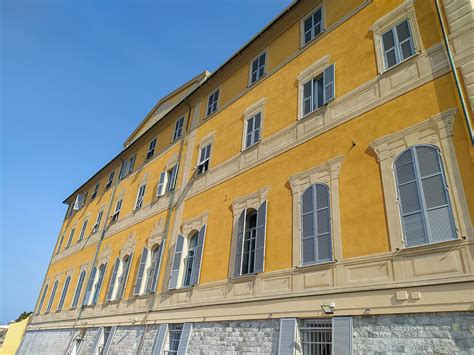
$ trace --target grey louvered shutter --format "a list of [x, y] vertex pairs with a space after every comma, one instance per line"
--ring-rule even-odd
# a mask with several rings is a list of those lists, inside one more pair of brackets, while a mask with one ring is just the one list
[[177, 353], [179, 355], [185, 355], [187, 350], [192, 329], [193, 324], [191, 323], [185, 323], [183, 326], [178, 348]]
[[316, 246], [317, 253], [316, 258], [317, 262], [323, 262], [332, 260], [332, 252], [331, 229], [330, 213], [329, 190], [328, 185], [319, 184], [315, 184], [316, 207], [316, 232], [317, 248]]
[[105, 355], [109, 354], [110, 348], [112, 344], [113, 338], [117, 328], [117, 326], [113, 326], [110, 331], [107, 338], [103, 349], [101, 353], [101, 355]]
[[304, 265], [311, 264], [316, 262], [316, 255], [315, 250], [316, 246], [315, 235], [315, 210], [314, 191], [313, 186], [306, 189], [301, 198], [301, 246], [302, 264]]
[[170, 178], [169, 187], [169, 191], [175, 189], [177, 180], [178, 170], [179, 164], [177, 164], [173, 167], [172, 172]]
[[121, 300], [124, 296], [128, 279], [128, 277], [132, 263], [133, 259], [133, 255], [134, 253], [132, 252], [129, 257], [128, 264], [124, 270], [123, 269], [122, 274], [121, 276], [122, 280], [118, 294], [117, 298]]
[[205, 240], [206, 226], [207, 225], [204, 225], [199, 232], [198, 237], [197, 245], [195, 250], [193, 270], [192, 272], [190, 285], [196, 285], [199, 281], [200, 271], [202, 260], [203, 248]]
[[423, 204], [426, 212], [429, 240], [433, 243], [452, 239], [456, 239], [455, 227], [448, 194], [447, 187], [440, 156], [438, 149], [430, 146], [418, 146], [416, 149], [417, 165], [421, 181], [419, 189], [423, 192]]
[[106, 301], [110, 301], [112, 298], [116, 280], [118, 270], [120, 263], [120, 259], [117, 257], [109, 283], [108, 289], [106, 297]]
[[97, 353], [99, 345], [99, 343], [102, 337], [104, 332], [104, 328], [100, 327], [101, 328], [98, 328], [96, 335], [93, 342], [92, 349], [92, 353], [95, 354]]
[[128, 159], [124, 161], [123, 161], [120, 172], [120, 178], [124, 178], [128, 173], [130, 164], [130, 160]]
[[324, 104], [326, 104], [330, 101], [334, 99], [335, 95], [335, 68], [334, 70], [335, 65], [333, 63], [331, 66], [324, 70], [323, 80], [324, 82]]
[[137, 273], [136, 281], [134, 289], [134, 295], [139, 295], [143, 279], [148, 253], [148, 249], [144, 246], [139, 266]]
[[257, 221], [256, 242], [255, 271], [256, 273], [265, 271], [264, 270], [265, 248], [266, 228], [267, 201], [262, 203], [257, 212]]
[[352, 353], [352, 317], [334, 317], [332, 327], [332, 349], [334, 355], [351, 355]]
[[163, 244], [159, 245], [153, 260], [152, 263], [153, 263], [152, 272], [151, 272], [149, 277], [151, 277], [150, 281], [149, 282], [148, 292], [155, 292], [156, 290], [160, 268], [161, 262], [161, 256], [163, 248]]
[[160, 175], [159, 184], [158, 184], [156, 196], [159, 197], [164, 195], [166, 191], [167, 177], [167, 172], [162, 172]]
[[296, 318], [282, 318], [280, 321], [280, 329], [279, 338], [278, 355], [294, 355], [296, 347], [296, 330], [297, 322]]
[[92, 304], [96, 304], [99, 298], [102, 284], [103, 284], [103, 280], [107, 269], [107, 262], [103, 264], [103, 268], [99, 268], [99, 277], [95, 288], [93, 297]]
[[246, 212], [245, 208], [244, 210], [239, 217], [237, 224], [237, 233], [235, 249], [235, 254], [234, 277], [237, 277], [241, 275], [242, 254], [243, 242], [243, 237], [245, 225]]
[[98, 269], [94, 266], [91, 272], [87, 285], [86, 293], [85, 293], [83, 301], [83, 305], [87, 305], [89, 302], [95, 277], [97, 270]]
[[179, 271], [180, 269], [182, 250], [184, 242], [184, 238], [183, 236], [179, 234], [176, 241], [173, 260], [172, 268], [169, 281], [169, 289], [175, 289], [177, 286]]
[[155, 340], [152, 353], [154, 355], [161, 355], [163, 350], [166, 338], [168, 331], [168, 324], [160, 324]]

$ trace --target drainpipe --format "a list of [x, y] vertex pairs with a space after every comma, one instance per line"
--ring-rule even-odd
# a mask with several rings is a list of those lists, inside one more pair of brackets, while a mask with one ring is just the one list
[[474, 145], [474, 130], [471, 121], [468, 106], [466, 100], [455, 64], [451, 47], [449, 41], [446, 28], [440, 6], [439, 0], [435, 0], [435, 3], [440, 24], [442, 31], [443, 37], [447, 51], [449, 61], [451, 69], [453, 73], [458, 94], [460, 99], [463, 112], [467, 126], [470, 140], [472, 145]]

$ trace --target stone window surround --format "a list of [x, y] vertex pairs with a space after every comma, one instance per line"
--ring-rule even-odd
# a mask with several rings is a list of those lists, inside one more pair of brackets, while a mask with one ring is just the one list
[[319, 183], [329, 186], [330, 200], [331, 231], [333, 255], [333, 262], [343, 259], [342, 248], [339, 197], [339, 175], [343, 157], [339, 156], [325, 162], [321, 165], [314, 167], [304, 172], [293, 175], [289, 179], [293, 200], [293, 232], [293, 252], [292, 263], [294, 268], [302, 267], [301, 256], [301, 197], [307, 188], [314, 184]]
[[[263, 78], [267, 75], [268, 67], [268, 47], [266, 47], [255, 56], [249, 61], [249, 66], [248, 83], [247, 87], [251, 87], [252, 86]], [[254, 61], [260, 58], [263, 54], [265, 54], [265, 58], [264, 73], [263, 75], [253, 82], [251, 81], [252, 77], [252, 69]]]
[[[312, 114], [320, 109], [324, 108], [324, 105], [316, 110], [305, 116], [303, 114], [303, 87], [306, 83], [324, 72], [330, 65], [330, 55], [325, 55], [306, 68], [297, 76], [298, 86], [298, 121]], [[335, 79], [334, 84], [335, 86]]]
[[435, 115], [423, 121], [392, 134], [376, 139], [370, 145], [377, 155], [380, 166], [388, 225], [391, 248], [393, 250], [418, 248], [416, 247], [404, 247], [402, 224], [397, 199], [397, 190], [394, 173], [394, 162], [401, 152], [415, 145], [424, 144], [433, 146], [439, 149], [448, 188], [448, 195], [450, 200], [457, 234], [459, 238], [473, 237], [473, 230], [459, 169], [456, 158], [455, 148], [452, 140], [453, 130], [453, 125], [457, 109], [451, 109]]
[[[373, 33], [377, 64], [377, 68], [379, 75], [390, 70], [421, 52], [423, 47], [415, 12], [414, 5], [414, 0], [406, 0], [402, 4], [376, 21], [370, 28]], [[382, 41], [382, 35], [390, 29], [402, 22], [407, 19], [410, 25], [415, 53], [415, 54], [389, 68], [385, 68], [384, 57], [384, 51]]]
[[[233, 223], [231, 243], [231, 250], [228, 269], [229, 271], [229, 279], [239, 279], [244, 278], [255, 277], [255, 274], [251, 275], [243, 275], [237, 278], [233, 277], [234, 273], [235, 259], [236, 253], [235, 246], [237, 238], [238, 228], [238, 221], [241, 213], [246, 209], [252, 208], [258, 211], [258, 209], [263, 202], [267, 201], [267, 224], [268, 222], [268, 194], [270, 190], [270, 186], [266, 186], [259, 189], [259, 190], [245, 196], [235, 199], [232, 204], [233, 219]], [[264, 238], [267, 239], [268, 235]], [[265, 239], [265, 244], [267, 242]]]
[[[196, 165], [196, 169], [200, 162], [200, 159], [201, 149], [205, 147], [210, 144], [211, 144], [211, 148], [210, 157], [211, 159], [212, 153], [212, 147], [214, 144], [216, 133], [215, 131], [212, 131], [204, 137], [201, 140], [198, 146], [197, 155]], [[210, 160], [209, 158], [209, 162], [210, 164]], [[210, 165], [209, 163], [209, 167], [210, 169]]]
[[[263, 97], [251, 105], [244, 111], [243, 118], [243, 124], [242, 145], [241, 152], [245, 151], [253, 147], [258, 145], [263, 138], [264, 117], [265, 107], [267, 101], [267, 97]], [[260, 141], [249, 147], [246, 147], [246, 136], [248, 120], [254, 116], [259, 113], [261, 114], [260, 123]]]
[[[325, 15], [324, 11], [325, 7], [325, 1], [327, 0], [321, 0], [321, 1], [317, 6], [313, 8], [305, 15], [301, 18], [300, 23], [300, 50], [308, 46], [312, 43], [323, 34], [326, 30]], [[307, 19], [315, 13], [315, 12], [320, 9], [321, 9], [321, 32], [306, 43], [304, 41], [304, 23], [306, 19]]]

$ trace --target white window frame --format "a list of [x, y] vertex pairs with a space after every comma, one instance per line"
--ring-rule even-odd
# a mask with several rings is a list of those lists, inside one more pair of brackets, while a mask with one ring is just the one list
[[[209, 169], [210, 161], [212, 150], [212, 142], [210, 142], [205, 145], [201, 147], [200, 146], [198, 160], [196, 168], [196, 174], [199, 175], [205, 174]], [[208, 149], [209, 150], [208, 155], [208, 157], [203, 159], [202, 155], [205, 148], [206, 150]], [[202, 169], [206, 168], [205, 169], [200, 171], [201, 167], [202, 166], [204, 167]], [[203, 165], [207, 162], [207, 166]]]
[[[300, 48], [302, 48], [312, 43], [325, 32], [326, 27], [325, 24], [325, 17], [324, 8], [322, 4], [321, 4], [311, 10], [307, 15], [304, 16], [300, 22]], [[321, 31], [319, 34], [312, 36], [312, 37], [309, 41], [305, 43], [304, 33], [305, 34], [304, 28], [304, 24], [306, 20], [315, 14], [315, 13], [320, 10], [321, 12]]]
[[100, 186], [100, 182], [97, 182], [91, 195], [91, 201], [95, 199], [96, 198], [99, 191]]
[[176, 120], [175, 125], [173, 132], [172, 142], [174, 142], [180, 138], [182, 137], [183, 133], [184, 126], [185, 116], [183, 115]]
[[[206, 112], [205, 117], [209, 117], [216, 113], [219, 109], [219, 105], [221, 97], [220, 91], [220, 87], [219, 87], [214, 90], [207, 96], [206, 105]], [[211, 96], [214, 96], [215, 93], [217, 93], [217, 101], [213, 102], [212, 105], [213, 107], [215, 103], [216, 108], [210, 112], [209, 111], [209, 107], [211, 107], [211, 104], [209, 100], [210, 100]]]
[[[262, 138], [261, 132], [262, 130], [263, 113], [264, 112], [260, 111], [250, 117], [245, 119], [244, 132], [244, 148], [245, 150], [250, 148], [256, 145], [261, 142]], [[253, 121], [253, 128], [251, 132], [251, 137], [254, 137], [253, 138], [249, 145], [247, 145], [247, 136], [249, 135], [248, 131], [249, 123], [252, 119]], [[257, 116], [259, 116], [260, 121], [260, 125], [258, 131], [258, 139], [255, 140], [255, 121]]]
[[154, 137], [149, 143], [149, 144], [146, 155], [145, 160], [147, 160], [151, 159], [154, 155], [155, 149], [156, 149], [157, 137]]
[[112, 186], [115, 175], [115, 170], [113, 170], [109, 175], [108, 180], [105, 187], [105, 190], [107, 190]]
[[119, 176], [120, 179], [124, 179], [130, 175], [133, 171], [136, 159], [136, 154], [133, 154], [127, 159], [123, 161]]
[[[242, 139], [242, 146], [241, 150], [242, 152], [248, 149], [258, 145], [263, 139], [264, 118], [265, 114], [266, 97], [263, 97], [257, 101], [246, 109], [243, 116], [244, 122], [243, 126]], [[260, 119], [260, 136], [259, 141], [252, 145], [247, 148], [246, 143], [247, 130], [248, 120], [252, 118], [258, 114], [259, 112], [261, 116]]]
[[[373, 32], [377, 64], [377, 68], [379, 74], [389, 71], [408, 61], [420, 53], [423, 47], [414, 6], [414, 0], [405, 0], [402, 4], [376, 21], [369, 29]], [[411, 32], [413, 49], [414, 49], [414, 54], [400, 62], [388, 68], [385, 66], [385, 53], [382, 40], [382, 35], [405, 20], [408, 20]]]
[[[249, 70], [248, 85], [249, 87], [253, 85], [258, 82], [267, 75], [268, 67], [268, 48], [267, 48], [262, 51], [250, 61], [249, 66]], [[260, 76], [258, 76], [258, 74], [260, 67], [258, 67], [257, 72], [257, 77], [255, 81], [252, 81], [253, 73], [253, 63], [261, 58], [263, 56], [265, 56], [265, 62], [263, 67], [264, 73]]]
[[145, 183], [141, 185], [140, 185], [137, 191], [136, 202], [135, 200], [134, 210], [137, 210], [141, 208], [143, 204], [146, 190], [146, 183]]
[[110, 218], [111, 218], [111, 222], [117, 222], [118, 220], [119, 215], [122, 207], [123, 202], [123, 198], [121, 197], [120, 196], [117, 200], [114, 212]]
[[103, 214], [104, 212], [104, 208], [101, 208], [97, 214], [96, 221], [91, 231], [91, 233], [95, 233], [99, 230], [101, 221], [102, 221]]

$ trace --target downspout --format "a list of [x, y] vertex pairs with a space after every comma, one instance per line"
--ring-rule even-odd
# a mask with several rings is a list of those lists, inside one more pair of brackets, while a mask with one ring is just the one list
[[474, 145], [474, 130], [471, 121], [468, 106], [466, 100], [455, 64], [445, 24], [440, 5], [439, 0], [435, 0], [435, 3], [440, 24], [442, 31], [443, 37], [447, 51], [449, 63], [454, 76], [456, 86], [457, 90], [460, 100], [463, 112], [467, 126], [470, 140], [472, 145]]
[[[158, 279], [159, 279], [162, 267], [162, 263], [163, 255], [166, 249], [166, 244], [168, 237], [168, 232], [171, 221], [172, 214], [175, 202], [174, 200], [177, 188], [176, 186], [170, 193], [169, 201], [164, 229], [163, 232], [164, 237], [162, 243], [162, 248], [159, 265], [160, 265], [160, 269], [158, 273]], [[141, 337], [139, 345], [137, 350], [137, 354], [140, 354], [144, 341], [148, 326], [147, 322], [149, 313], [153, 310], [153, 307], [155, 303], [157, 292], [155, 292], [148, 295], [149, 300], [147, 310], [143, 322], [145, 328]], [[190, 120], [191, 122], [191, 114], [192, 110], [190, 105], [186, 101], [182, 101], [188, 106], [188, 119], [186, 120], [186, 124], [183, 136], [181, 141], [180, 146], [177, 163], [178, 165], [178, 171], [176, 177], [177, 180], [178, 176], [184, 149], [185, 139], [187, 136], [189, 125]], [[158, 287], [158, 283], [156, 286]]]
[[[88, 271], [89, 276], [85, 285], [86, 289], [82, 298], [79, 305], [79, 311], [72, 327], [72, 335], [69, 340], [68, 344], [65, 351], [65, 354], [68, 354], [71, 344], [73, 340], [74, 331], [79, 320], [85, 307], [84, 302], [87, 292], [87, 286], [90, 280], [91, 276], [91, 272], [93, 268], [97, 261], [100, 248], [103, 240], [108, 229], [108, 222], [113, 201], [116, 193], [116, 189], [120, 182], [120, 173], [116, 182], [113, 187], [105, 218], [104, 223], [102, 230], [96, 249], [94, 256], [93, 261], [89, 270]], [[123, 165], [123, 159], [121, 159]]]

